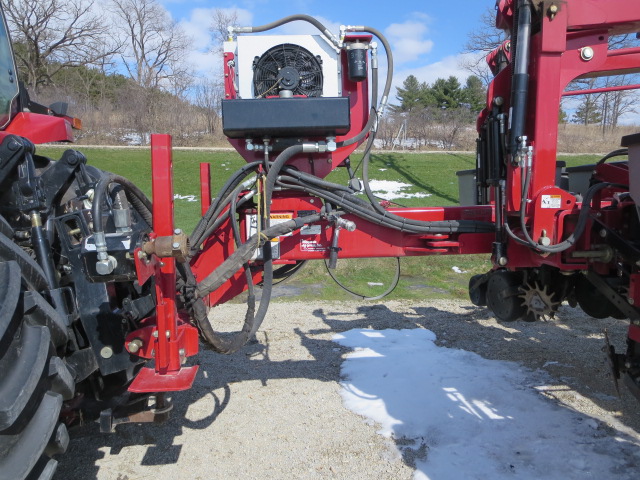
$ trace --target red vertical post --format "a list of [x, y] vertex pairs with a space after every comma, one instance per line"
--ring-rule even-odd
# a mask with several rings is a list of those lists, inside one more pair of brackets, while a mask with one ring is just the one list
[[201, 208], [201, 214], [204, 216], [208, 210], [211, 204], [211, 186], [210, 163], [200, 163], [200, 186]]
[[[156, 267], [157, 323], [157, 347], [155, 362], [155, 371], [162, 374], [178, 371], [180, 367], [180, 359], [176, 340], [177, 332], [177, 314], [175, 301], [176, 293], [176, 274], [174, 258], [162, 258]], [[171, 139], [170, 135], [152, 135], [151, 142], [153, 179], [152, 177], [153, 206], [153, 230], [157, 236], [173, 236], [174, 221], [173, 210], [172, 162]]]
[[[155, 368], [142, 368], [128, 389], [133, 392], [155, 392], [184, 390], [190, 388], [197, 372], [198, 366], [181, 367], [182, 359], [197, 353], [198, 347], [197, 330], [179, 318], [176, 303], [176, 260], [172, 257], [154, 258], [150, 262], [154, 270], [156, 297], [156, 316], [149, 319], [156, 321], [128, 335], [127, 342], [134, 340], [141, 342], [142, 346], [133, 353], [148, 359], [155, 359]], [[167, 135], [152, 135], [151, 141], [152, 165], [153, 221], [152, 239], [160, 237], [173, 237], [174, 231], [171, 136]]]

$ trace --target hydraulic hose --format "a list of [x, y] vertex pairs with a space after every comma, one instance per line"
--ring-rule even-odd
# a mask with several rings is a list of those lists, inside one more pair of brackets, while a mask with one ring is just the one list
[[613, 158], [619, 156], [624, 156], [628, 155], [628, 148], [622, 148], [617, 150], [613, 151], [606, 155], [597, 162], [597, 165], [600, 165], [606, 162], [608, 159]]
[[323, 199], [336, 205], [347, 212], [376, 224], [389, 228], [410, 233], [467, 233], [492, 232], [494, 228], [493, 223], [468, 220], [434, 221], [433, 222], [417, 221], [395, 215], [385, 211], [383, 215], [373, 209], [372, 204], [362, 200], [351, 193], [343, 192], [333, 192], [316, 188], [312, 185], [307, 185], [298, 183], [290, 184], [284, 182], [297, 180], [291, 177], [283, 176], [279, 184], [284, 188], [302, 191]]
[[526, 226], [526, 210], [527, 198], [531, 177], [531, 171], [529, 170], [526, 175], [519, 214], [520, 226], [524, 238], [517, 236], [511, 229], [507, 223], [505, 223], [505, 230], [512, 239], [519, 243], [542, 253], [560, 253], [572, 247], [580, 238], [584, 232], [588, 221], [588, 214], [590, 210], [590, 204], [596, 193], [605, 188], [612, 187], [618, 187], [625, 188], [628, 186], [610, 183], [600, 183], [592, 186], [586, 193], [583, 200], [574, 231], [563, 241], [555, 245], [547, 246], [540, 245], [531, 238]]
[[394, 64], [392, 52], [390, 45], [385, 36], [378, 30], [372, 27], [364, 26], [365, 27], [360, 27], [355, 31], [360, 31], [370, 33], [376, 36], [380, 40], [383, 45], [387, 59], [387, 71], [385, 85], [380, 102], [381, 108], [383, 110], [387, 103], [392, 84], [393, 76], [393, 66]]
[[296, 218], [269, 227], [258, 234], [254, 234], [247, 242], [242, 245], [215, 270], [198, 284], [196, 289], [197, 297], [201, 298], [216, 290], [223, 284], [250, 259], [256, 248], [260, 248], [267, 242], [273, 238], [283, 235], [298, 229], [307, 224], [314, 223], [320, 220], [321, 216], [317, 214]]
[[382, 33], [375, 29], [370, 27], [357, 27], [356, 31], [360, 31], [374, 34], [380, 40], [384, 47], [387, 60], [387, 74], [382, 96], [379, 107], [376, 106], [377, 102], [378, 88], [378, 68], [375, 64], [372, 69], [373, 73], [372, 78], [372, 106], [370, 115], [366, 125], [358, 134], [353, 137], [337, 143], [338, 148], [354, 144], [363, 140], [376, 124], [378, 118], [378, 114], [382, 114], [388, 100], [389, 93], [392, 86], [393, 74], [393, 56], [391, 48], [387, 40]]
[[273, 22], [259, 26], [243, 27], [231, 27], [232, 32], [241, 33], [257, 33], [264, 32], [294, 21], [304, 21], [309, 23], [316, 27], [321, 32], [335, 45], [339, 46], [339, 40], [318, 20], [308, 15], [300, 14], [296, 14], [294, 15], [288, 16]]
[[276, 181], [281, 170], [287, 161], [297, 154], [302, 153], [304, 148], [302, 144], [297, 144], [288, 147], [280, 153], [276, 159], [272, 164], [265, 181], [265, 193], [264, 191], [265, 198], [266, 210], [265, 214], [268, 222], [269, 217], [272, 194]]
[[263, 162], [257, 161], [246, 164], [233, 174], [222, 187], [218, 195], [214, 200], [205, 214], [198, 223], [190, 236], [191, 254], [198, 251], [202, 243], [207, 237], [206, 233], [211, 230], [212, 224], [221, 213], [230, 200], [229, 194], [250, 174]]
[[101, 178], [94, 190], [94, 198], [92, 207], [93, 227], [94, 233], [100, 233], [104, 232], [104, 226], [101, 220], [102, 210], [107, 191], [110, 184], [116, 183], [124, 189], [130, 202], [136, 211], [141, 215], [143, 219], [149, 226], [153, 226], [152, 207], [152, 203], [138, 187], [126, 178], [112, 173], [109, 173]]

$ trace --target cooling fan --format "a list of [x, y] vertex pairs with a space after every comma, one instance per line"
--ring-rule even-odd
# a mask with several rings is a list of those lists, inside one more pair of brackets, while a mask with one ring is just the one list
[[323, 81], [322, 60], [319, 56], [315, 56], [308, 50], [302, 46], [289, 43], [284, 43], [270, 48], [259, 57], [255, 57], [253, 64], [253, 85], [255, 98], [263, 98], [267, 96], [277, 96], [282, 91], [288, 91], [292, 95], [297, 95], [309, 97], [320, 97], [323, 93]]

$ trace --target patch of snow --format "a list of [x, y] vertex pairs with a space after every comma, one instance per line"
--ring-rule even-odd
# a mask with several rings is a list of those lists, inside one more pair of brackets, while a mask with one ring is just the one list
[[458, 267], [457, 266], [453, 266], [452, 269], [454, 272], [459, 274], [468, 273], [467, 271], [463, 270], [462, 270]]
[[381, 286], [385, 285], [383, 283], [375, 282], [367, 282], [369, 286]]
[[383, 172], [387, 170], [386, 168], [380, 168], [379, 171]]
[[640, 463], [640, 447], [620, 431], [614, 436], [602, 434], [595, 420], [560, 406], [536, 392], [534, 387], [541, 382], [541, 374], [529, 371], [514, 363], [484, 359], [475, 353], [437, 346], [434, 332], [422, 329], [407, 330], [352, 330], [334, 336], [334, 341], [353, 350], [342, 365], [342, 395], [345, 406], [380, 426], [379, 433], [396, 441], [398, 450], [416, 459], [415, 480], [463, 479], [563, 479], [606, 478], [637, 479], [637, 471], [628, 465]]
[[174, 200], [184, 200], [188, 202], [197, 202], [198, 200], [196, 196], [194, 195], [186, 195], [174, 194]]
[[412, 193], [403, 191], [412, 187], [411, 185], [397, 181], [385, 180], [371, 180], [369, 184], [372, 190], [375, 195], [386, 200], [416, 198], [426, 198], [431, 196], [432, 194], [421, 192]]

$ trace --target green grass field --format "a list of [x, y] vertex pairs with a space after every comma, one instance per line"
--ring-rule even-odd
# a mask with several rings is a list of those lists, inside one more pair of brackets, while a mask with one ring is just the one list
[[[410, 185], [404, 192], [431, 194], [425, 198], [408, 198], [397, 201], [406, 206], [445, 206], [458, 204], [458, 181], [455, 171], [473, 169], [475, 164], [474, 156], [469, 154], [426, 153], [422, 154], [385, 153], [372, 156], [370, 179], [398, 181]], [[416, 299], [439, 298], [466, 298], [468, 280], [471, 275], [487, 271], [490, 267], [488, 256], [482, 255], [411, 257], [402, 259], [402, 273], [398, 287], [388, 298]], [[206, 162], [211, 163], [212, 191], [217, 192], [231, 173], [243, 165], [245, 161], [235, 152], [177, 150], [173, 153], [174, 192], [182, 197], [193, 196], [199, 201], [175, 200], [175, 225], [190, 233], [200, 217], [199, 188], [199, 163]], [[90, 165], [125, 176], [134, 182], [151, 197], [150, 150], [138, 149], [89, 148], [76, 147], [87, 156]], [[395, 259], [358, 259], [340, 261], [335, 275], [353, 290], [368, 296], [383, 292], [392, 279], [395, 268]], [[284, 300], [302, 300], [309, 299], [346, 300], [355, 298], [344, 291], [329, 278], [322, 262], [309, 262], [299, 274], [287, 282], [288, 289], [294, 296], [277, 297]], [[598, 156], [584, 155], [560, 157], [569, 167], [597, 162]], [[63, 149], [59, 147], [39, 147], [37, 152], [55, 159], [61, 155]], [[345, 183], [348, 177], [344, 169], [337, 169], [327, 178], [338, 183]], [[357, 165], [361, 157], [357, 154], [352, 157], [352, 166]], [[384, 286], [372, 285], [368, 283], [382, 283]]]

